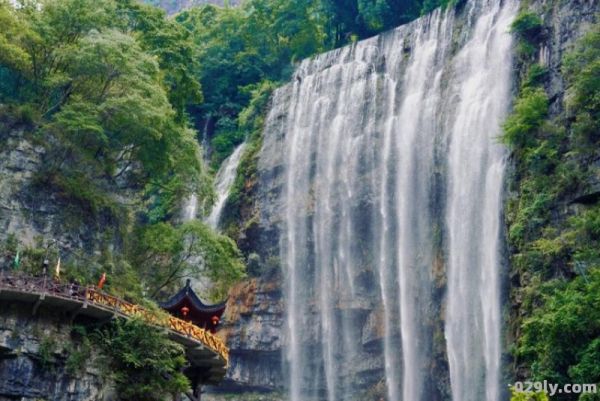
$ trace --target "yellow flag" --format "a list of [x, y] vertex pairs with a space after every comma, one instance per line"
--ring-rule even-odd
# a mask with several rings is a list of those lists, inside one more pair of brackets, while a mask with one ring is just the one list
[[60, 264], [61, 260], [59, 256], [56, 266], [55, 271], [55, 277], [58, 278], [60, 277]]

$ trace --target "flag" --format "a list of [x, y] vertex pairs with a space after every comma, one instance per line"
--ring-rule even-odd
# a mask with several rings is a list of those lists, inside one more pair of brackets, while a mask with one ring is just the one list
[[60, 266], [61, 260], [59, 255], [59, 257], [56, 265], [55, 272], [55, 277], [58, 278], [60, 277]]
[[19, 267], [20, 263], [20, 255], [18, 249], [13, 263], [15, 269], [17, 269]]
[[102, 289], [104, 284], [106, 280], [106, 273], [104, 272], [101, 277], [97, 285], [98, 289]]

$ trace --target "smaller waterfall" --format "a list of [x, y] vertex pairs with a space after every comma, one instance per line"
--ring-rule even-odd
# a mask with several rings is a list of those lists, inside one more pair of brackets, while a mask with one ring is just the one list
[[186, 201], [183, 211], [183, 220], [184, 222], [188, 222], [195, 219], [196, 218], [198, 203], [197, 195], [193, 192]]
[[215, 183], [217, 195], [217, 199], [206, 222], [212, 228], [216, 229], [218, 226], [220, 218], [231, 188], [235, 180], [237, 169], [245, 148], [245, 143], [241, 143], [234, 151], [222, 164], [216, 176]]
[[208, 160], [210, 156], [210, 139], [208, 135], [208, 131], [209, 125], [211, 118], [210, 114], [206, 119], [202, 130], [202, 135], [201, 146], [203, 154], [204, 160]]

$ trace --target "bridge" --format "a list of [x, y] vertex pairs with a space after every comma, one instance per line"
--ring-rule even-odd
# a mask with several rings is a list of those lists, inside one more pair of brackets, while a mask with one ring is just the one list
[[70, 283], [64, 283], [45, 277], [34, 277], [18, 274], [9, 273], [0, 270], [0, 302], [14, 302], [30, 304], [34, 316], [42, 305], [66, 312], [72, 320], [79, 316], [85, 316], [96, 321], [108, 321], [116, 317], [128, 319], [138, 317], [154, 326], [166, 329], [170, 339], [180, 344], [184, 347], [190, 366], [189, 370], [194, 373], [192, 380], [196, 385], [209, 384], [218, 384], [225, 375], [229, 360], [229, 351], [222, 340], [208, 331], [181, 319], [162, 313], [155, 312], [106, 293], [93, 286], [83, 286]]

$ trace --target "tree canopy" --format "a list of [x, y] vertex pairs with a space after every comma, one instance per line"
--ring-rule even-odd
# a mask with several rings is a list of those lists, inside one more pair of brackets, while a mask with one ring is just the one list
[[[244, 274], [241, 256], [233, 242], [198, 223], [194, 228], [180, 225], [177, 219], [182, 200], [190, 193], [197, 193], [201, 201], [209, 206], [212, 198], [211, 178], [202, 161], [201, 152], [188, 111], [189, 106], [200, 104], [203, 99], [199, 76], [199, 49], [189, 29], [172, 19], [168, 19], [163, 11], [132, 0], [58, 0], [22, 1], [16, 6], [6, 0], [0, 0], [0, 20], [6, 28], [0, 32], [0, 113], [27, 124], [28, 139], [43, 146], [43, 163], [34, 180], [39, 187], [55, 194], [66, 208], [80, 215], [75, 224], [96, 224], [115, 229], [106, 235], [108, 244], [122, 244], [120, 249], [106, 250], [97, 260], [82, 262], [74, 258], [64, 264], [68, 274], [85, 281], [96, 280], [101, 271], [109, 270], [107, 288], [136, 297], [152, 294], [165, 287], [172, 289], [179, 285], [175, 278], [201, 270], [213, 279], [217, 289], [215, 295], [222, 296], [225, 288]], [[158, 252], [150, 238], [175, 232], [178, 245], [162, 251], [161, 263], [147, 264]], [[24, 251], [24, 264], [37, 260], [37, 250]], [[196, 259], [185, 259], [184, 252], [193, 253]], [[195, 244], [193, 249], [185, 249], [183, 242]]]

